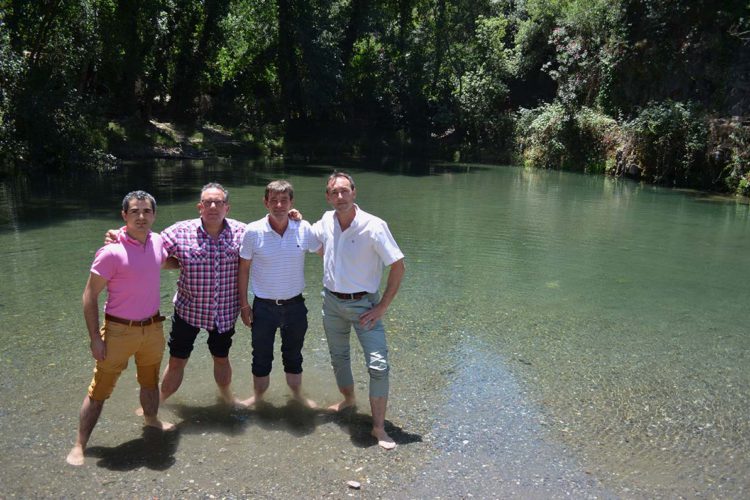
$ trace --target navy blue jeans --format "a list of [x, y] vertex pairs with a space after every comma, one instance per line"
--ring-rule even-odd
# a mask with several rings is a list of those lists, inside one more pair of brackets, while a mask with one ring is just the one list
[[302, 373], [302, 364], [303, 360], [302, 351], [306, 331], [308, 327], [307, 312], [304, 299], [289, 304], [277, 305], [261, 299], [256, 298], [253, 302], [252, 345], [252, 374], [259, 377], [268, 376], [271, 372], [274, 355], [274, 343], [276, 330], [280, 329], [282, 361], [285, 373], [296, 374]]

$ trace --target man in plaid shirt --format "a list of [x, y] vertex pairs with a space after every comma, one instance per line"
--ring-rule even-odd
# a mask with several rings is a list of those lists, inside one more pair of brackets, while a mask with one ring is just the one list
[[230, 389], [232, 370], [228, 355], [240, 309], [237, 291], [239, 252], [246, 225], [234, 219], [225, 218], [230, 208], [227, 190], [217, 183], [209, 183], [202, 188], [200, 201], [197, 205], [201, 218], [178, 222], [162, 231], [163, 246], [169, 256], [179, 261], [180, 271], [174, 303], [174, 312], [169, 340], [170, 359], [163, 375], [159, 400], [164, 401], [180, 387], [188, 360], [200, 328], [208, 331], [208, 346], [214, 361], [214, 377], [224, 402], [233, 403], [234, 398]]

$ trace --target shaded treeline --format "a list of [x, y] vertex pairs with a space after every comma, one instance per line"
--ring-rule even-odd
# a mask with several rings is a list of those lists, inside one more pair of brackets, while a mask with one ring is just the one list
[[153, 123], [170, 122], [189, 132], [208, 125], [259, 154], [297, 154], [312, 158], [333, 155], [422, 157], [466, 160], [519, 161], [534, 166], [627, 174], [671, 185], [746, 192], [750, 187], [748, 112], [750, 105], [750, 2], [744, 0], [41, 0], [0, 0], [0, 157], [5, 165], [30, 165], [60, 168], [105, 163], [109, 153], [125, 152], [139, 143], [160, 144]]

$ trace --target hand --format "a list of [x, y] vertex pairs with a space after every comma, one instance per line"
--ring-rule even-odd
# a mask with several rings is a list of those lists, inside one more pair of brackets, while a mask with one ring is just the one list
[[289, 219], [296, 221], [298, 221], [302, 220], [302, 215], [300, 211], [294, 208], [289, 211], [288, 215]]
[[174, 257], [168, 257], [165, 261], [163, 265], [163, 269], [178, 269], [180, 268], [180, 264], [179, 260]]
[[120, 231], [121, 230], [115, 229], [109, 229], [105, 234], [104, 243], [105, 245], [117, 242], [119, 237]]
[[380, 320], [385, 314], [386, 308], [379, 303], [369, 310], [361, 315], [360, 314], [359, 321], [360, 325], [365, 328], [373, 328], [378, 320]]
[[90, 348], [92, 353], [93, 358], [98, 361], [104, 361], [106, 357], [106, 345], [104, 341], [100, 336], [95, 339], [91, 340], [90, 344]]
[[253, 320], [253, 313], [252, 308], [248, 305], [241, 308], [240, 314], [242, 321], [247, 327], [251, 327]]

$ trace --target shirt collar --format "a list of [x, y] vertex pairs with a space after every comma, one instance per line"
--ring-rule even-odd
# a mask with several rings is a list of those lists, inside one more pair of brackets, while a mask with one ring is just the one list
[[127, 226], [122, 226], [119, 233], [118, 238], [118, 242], [122, 244], [128, 244], [140, 246], [141, 245], [146, 244], [150, 241], [152, 232], [149, 230], [145, 241], [143, 244], [138, 240], [130, 236], [127, 232]]
[[[222, 223], [222, 229], [219, 234], [217, 240], [224, 240], [230, 228], [228, 223], [225, 217]], [[203, 225], [203, 221], [200, 217], [197, 224], [199, 233], [205, 238], [211, 238], [210, 234], [206, 231]]]

